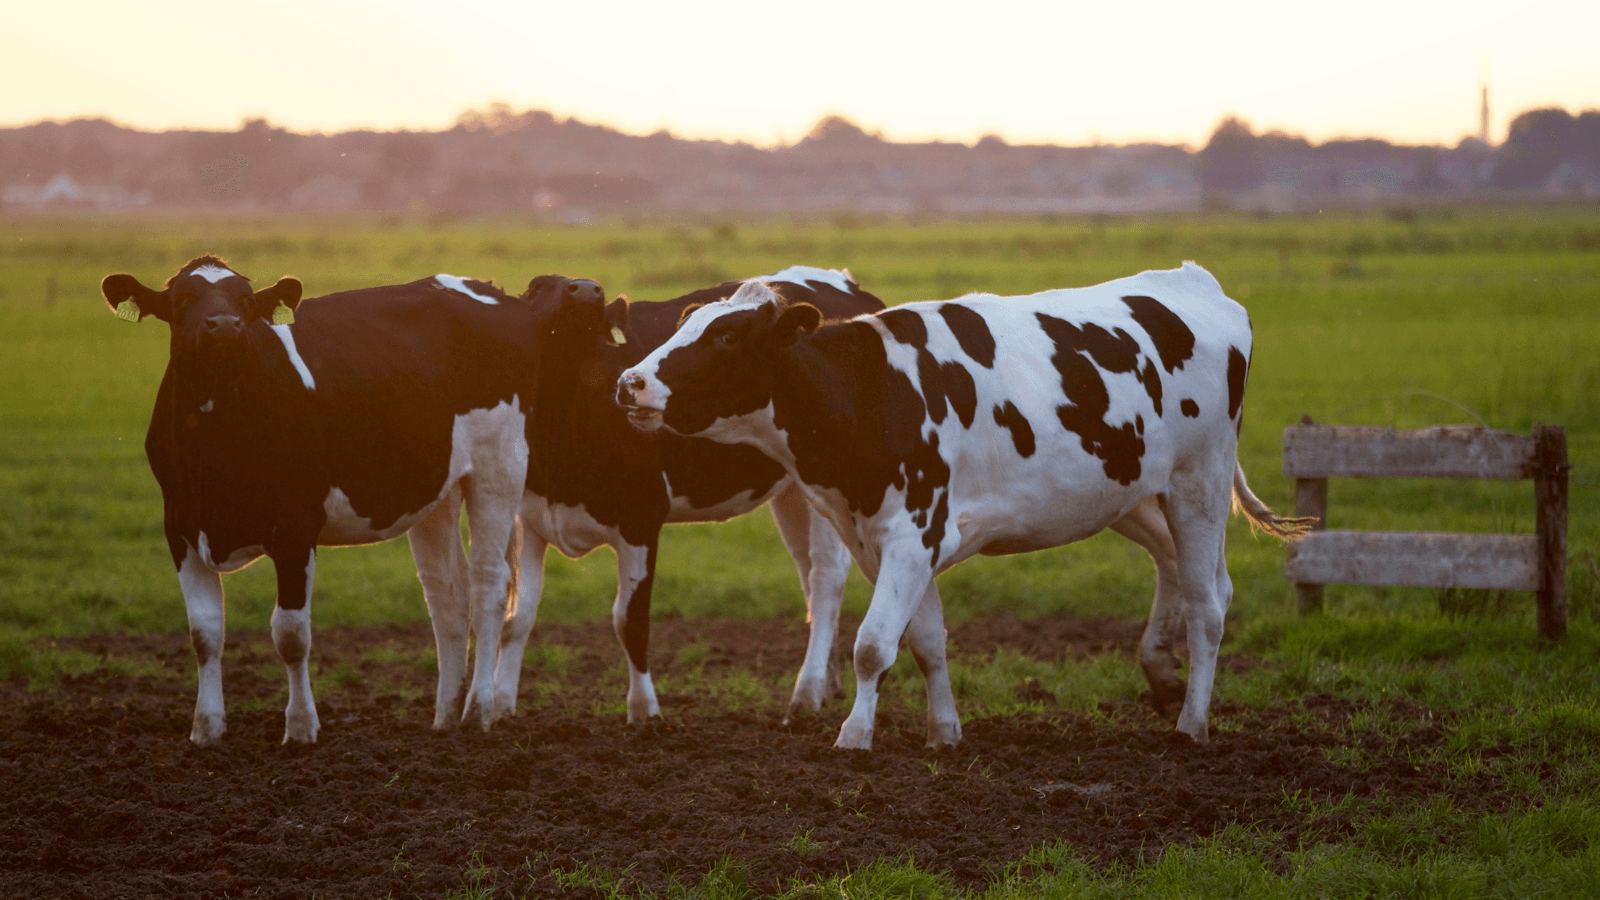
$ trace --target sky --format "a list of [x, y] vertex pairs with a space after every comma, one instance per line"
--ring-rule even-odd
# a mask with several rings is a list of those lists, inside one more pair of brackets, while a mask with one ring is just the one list
[[233, 0], [229, 2], [52, 0], [7, 6], [0, 58], [0, 127], [100, 116], [133, 128], [234, 130], [249, 117], [301, 132], [444, 130], [464, 111], [499, 102], [642, 134], [665, 128], [678, 136], [778, 145], [798, 141], [824, 116], [838, 115], [894, 141], [973, 141], [992, 133], [1011, 143], [1118, 144], [1148, 141], [1201, 147], [1224, 116], [1238, 116], [1259, 132], [1278, 129], [1319, 142], [1341, 137], [1379, 137], [1399, 143], [1452, 145], [1478, 130], [1480, 86], [1488, 75], [1492, 141], [1499, 143], [1514, 115], [1532, 108], [1600, 109], [1600, 3], [1595, 0], [1350, 0], [1318, 5], [1250, 0], [1109, 2], [816, 0], [787, 4], [724, 0], [560, 0]]

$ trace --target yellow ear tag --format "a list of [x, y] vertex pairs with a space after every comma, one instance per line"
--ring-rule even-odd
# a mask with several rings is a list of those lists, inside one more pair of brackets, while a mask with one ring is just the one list
[[115, 308], [115, 314], [117, 318], [130, 322], [137, 323], [140, 318], [140, 311], [136, 303], [132, 299], [121, 301]]
[[271, 318], [271, 325], [290, 325], [294, 323], [295, 319], [293, 311], [287, 306], [280, 303], [274, 309]]
[[610, 331], [610, 340], [607, 342], [612, 346], [623, 346], [626, 342], [626, 338], [624, 333], [619, 327], [613, 326]]

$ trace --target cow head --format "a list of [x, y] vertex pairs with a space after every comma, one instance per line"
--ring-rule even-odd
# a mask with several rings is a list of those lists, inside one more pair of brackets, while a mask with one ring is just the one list
[[269, 289], [253, 291], [248, 279], [232, 270], [222, 259], [209, 255], [192, 259], [158, 291], [145, 286], [134, 276], [123, 272], [107, 276], [101, 283], [102, 294], [111, 309], [121, 317], [137, 322], [150, 315], [168, 323], [171, 330], [171, 350], [174, 360], [195, 356], [210, 348], [227, 346], [237, 341], [251, 320], [271, 322], [276, 309], [281, 305], [292, 311], [300, 302], [302, 285], [296, 278], [284, 277]]
[[535, 276], [529, 282], [527, 287], [519, 299], [531, 306], [542, 315], [552, 315], [561, 312], [568, 303], [600, 305], [604, 303], [604, 290], [598, 283], [587, 279], [574, 279], [555, 274]]
[[555, 275], [543, 275], [531, 280], [523, 298], [533, 304], [538, 312], [541, 343], [541, 377], [563, 385], [570, 384], [569, 378], [576, 377], [580, 385], [590, 391], [609, 392], [614, 373], [605, 372], [601, 354], [601, 345], [616, 346], [625, 341], [620, 327], [612, 325], [613, 318], [625, 326], [627, 299], [619, 296], [608, 308], [602, 286], [592, 280], [567, 278]]
[[746, 415], [767, 407], [772, 395], [772, 357], [818, 327], [822, 316], [816, 307], [805, 303], [786, 306], [768, 285], [754, 281], [745, 283], [731, 298], [689, 310], [675, 335], [639, 363], [621, 374], [615, 397], [637, 427], [650, 432], [662, 427], [685, 436], [706, 433], [718, 420]]

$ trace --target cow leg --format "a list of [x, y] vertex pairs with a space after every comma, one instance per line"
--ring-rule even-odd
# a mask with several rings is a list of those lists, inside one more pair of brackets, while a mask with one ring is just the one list
[[315, 547], [307, 544], [277, 552], [273, 557], [278, 586], [277, 604], [271, 619], [272, 635], [275, 647], [286, 668], [289, 698], [286, 710], [283, 743], [315, 743], [320, 728], [309, 677], [309, 655], [311, 647], [310, 606], [315, 565]]
[[870, 606], [858, 631], [854, 649], [854, 664], [857, 682], [855, 700], [850, 714], [843, 724], [834, 746], [843, 749], [871, 749], [879, 681], [895, 661], [899, 643], [931, 584], [933, 574], [928, 564], [927, 550], [918, 544], [912, 547], [893, 546], [884, 549]]
[[517, 593], [514, 608], [508, 616], [501, 636], [496, 665], [494, 698], [496, 719], [511, 717], [515, 711], [525, 647], [534, 625], [542, 593], [544, 559], [548, 543], [525, 528], [518, 552], [520, 556]]
[[1162, 505], [1174, 543], [1185, 606], [1190, 659], [1189, 682], [1176, 729], [1203, 744], [1209, 742], [1208, 710], [1231, 585], [1222, 559], [1226, 520], [1231, 500], [1231, 468], [1226, 475], [1209, 479], [1193, 473], [1174, 481]]
[[190, 546], [177, 572], [184, 600], [197, 664], [198, 688], [190, 738], [195, 745], [208, 746], [218, 742], [226, 730], [221, 671], [221, 661], [225, 640], [224, 594], [220, 575], [202, 562], [197, 551]]
[[1184, 700], [1186, 685], [1178, 676], [1178, 659], [1175, 652], [1175, 644], [1182, 621], [1183, 599], [1175, 546], [1159, 503], [1154, 497], [1144, 500], [1124, 517], [1111, 525], [1111, 529], [1147, 550], [1156, 566], [1157, 580], [1151, 611], [1140, 646], [1139, 662], [1151, 689], [1151, 703], [1157, 713], [1169, 719], [1176, 719]]
[[661, 714], [648, 667], [648, 650], [650, 626], [650, 610], [657, 543], [654, 539], [647, 545], [637, 546], [620, 541], [614, 546], [618, 564], [618, 591], [613, 608], [613, 627], [626, 653], [629, 678], [627, 701], [629, 724], [638, 724]]
[[516, 580], [507, 552], [517, 527], [517, 508], [521, 495], [521, 478], [515, 479], [515, 490], [506, 489], [509, 479], [499, 478], [491, 482], [487, 472], [471, 476], [465, 492], [472, 551], [469, 556], [472, 631], [476, 643], [473, 676], [463, 708], [461, 721], [464, 728], [475, 725], [487, 732], [496, 719], [495, 678], [500, 639], [510, 605], [515, 602]]
[[798, 712], [816, 712], [827, 699], [844, 696], [835, 650], [839, 614], [851, 559], [848, 549], [829, 522], [810, 507], [799, 488], [792, 486], [772, 499], [769, 505], [775, 522], [797, 567], [805, 596], [810, 634], [806, 653], [785, 718], [785, 723]]
[[961, 740], [961, 727], [953, 696], [946, 656], [948, 642], [942, 614], [942, 603], [936, 582], [930, 581], [921, 601], [906, 630], [905, 636], [926, 683], [928, 748], [956, 746]]
[[438, 662], [438, 678], [433, 728], [437, 730], [453, 729], [458, 726], [467, 689], [466, 669], [469, 646], [468, 561], [462, 547], [459, 528], [461, 496], [455, 491], [410, 530], [408, 535], [419, 580], [422, 584], [436, 643]]

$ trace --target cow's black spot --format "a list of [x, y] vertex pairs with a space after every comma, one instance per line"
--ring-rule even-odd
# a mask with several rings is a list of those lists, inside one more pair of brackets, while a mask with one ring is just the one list
[[1243, 398], [1248, 368], [1247, 360], [1241, 352], [1235, 347], [1229, 346], [1227, 378], [1229, 392], [1228, 411], [1229, 419], [1233, 421], [1237, 417]]
[[919, 348], [925, 347], [928, 339], [927, 326], [919, 312], [906, 309], [891, 309], [879, 315], [880, 319], [897, 341]]
[[947, 414], [947, 405], [956, 412], [964, 427], [970, 428], [975, 416], [976, 400], [976, 387], [971, 374], [958, 361], [939, 363], [931, 353], [924, 349], [918, 352], [918, 380], [922, 389], [929, 416], [935, 424], [942, 424]]
[[947, 303], [939, 306], [938, 310], [965, 353], [985, 368], [992, 368], [995, 360], [996, 342], [985, 320], [980, 314], [968, 307], [955, 303]]
[[648, 673], [648, 652], [650, 633], [650, 612], [657, 547], [653, 541], [648, 545], [646, 568], [647, 574], [636, 586], [627, 602], [622, 633], [622, 640], [626, 652], [634, 667], [642, 673]]
[[1180, 404], [1180, 410], [1184, 416], [1192, 418], [1197, 418], [1200, 412], [1197, 403], [1192, 399], [1185, 398]]
[[1140, 375], [1140, 379], [1146, 390], [1147, 394], [1151, 399], [1153, 408], [1157, 417], [1161, 417], [1163, 413], [1162, 399], [1163, 389], [1160, 380], [1160, 376], [1155, 367], [1153, 360], [1146, 359], [1145, 366]]
[[1060, 319], [1037, 312], [1036, 319], [1057, 347], [1051, 359], [1061, 376], [1063, 391], [1070, 403], [1057, 407], [1058, 416], [1064, 428], [1079, 435], [1085, 451], [1103, 460], [1106, 476], [1126, 486], [1139, 477], [1145, 444], [1135, 431], [1133, 422], [1114, 428], [1104, 420], [1110, 405], [1108, 392], [1096, 364], [1111, 373], [1133, 372], [1138, 361], [1137, 342], [1121, 328], [1113, 334], [1091, 322], [1080, 328]]
[[1004, 404], [995, 406], [993, 412], [996, 423], [1010, 431], [1015, 449], [1021, 457], [1028, 458], [1036, 451], [1035, 437], [1030, 423], [1011, 400], [1007, 400]]
[[914, 451], [905, 458], [897, 485], [905, 490], [905, 507], [913, 516], [916, 525], [924, 528], [923, 544], [932, 550], [935, 568], [939, 558], [939, 546], [943, 538], [948, 510], [946, 497], [950, 476], [950, 468], [939, 452], [939, 438], [937, 432], [933, 432], [924, 440], [919, 442]]
[[191, 629], [191, 641], [194, 651], [198, 668], [203, 669], [210, 660], [219, 654], [203, 630], [197, 629]]
[[1194, 334], [1181, 318], [1163, 304], [1151, 297], [1134, 295], [1122, 297], [1123, 301], [1130, 309], [1133, 318], [1151, 338], [1168, 374], [1172, 373], [1192, 357], [1195, 344]]

